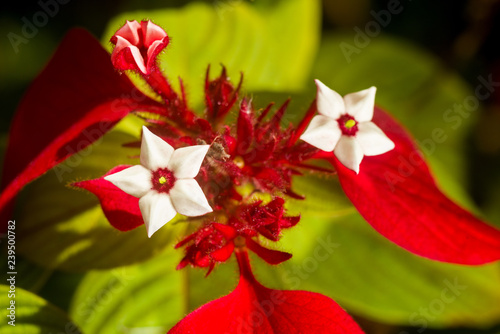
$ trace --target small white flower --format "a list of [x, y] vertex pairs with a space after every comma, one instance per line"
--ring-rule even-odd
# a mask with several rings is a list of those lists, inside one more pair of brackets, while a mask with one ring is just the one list
[[364, 156], [371, 156], [383, 154], [391, 150], [395, 147], [394, 143], [384, 134], [382, 130], [371, 121], [373, 116], [376, 88], [372, 87], [361, 91], [345, 95], [344, 98], [318, 80], [315, 80], [317, 87], [317, 108], [319, 114], [312, 119], [308, 127], [300, 138], [310, 144], [324, 151], [333, 152], [340, 162], [348, 168], [358, 173], [360, 164]]
[[187, 216], [200, 216], [213, 211], [202, 190], [194, 178], [199, 172], [201, 165], [210, 145], [199, 145], [175, 149], [166, 142], [143, 126], [143, 133], [140, 157], [141, 165], [132, 166], [117, 173], [106, 176], [105, 179], [132, 196], [140, 198], [139, 205], [147, 230], [149, 237], [173, 218], [178, 213]]

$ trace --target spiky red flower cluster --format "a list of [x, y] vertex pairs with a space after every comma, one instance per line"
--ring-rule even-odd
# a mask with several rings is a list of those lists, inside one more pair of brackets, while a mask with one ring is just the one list
[[[313, 157], [317, 150], [303, 142], [297, 143], [299, 134], [289, 126], [283, 130], [280, 124], [288, 105], [288, 101], [274, 112], [272, 103], [262, 110], [256, 111], [248, 100], [243, 99], [239, 105], [236, 127], [227, 126], [225, 120], [236, 105], [242, 81], [235, 87], [229, 80], [224, 67], [219, 77], [210, 80], [208, 69], [205, 84], [205, 96], [206, 108], [203, 118], [189, 108], [183, 94], [179, 95], [175, 94], [166, 80], [162, 82], [163, 87], [157, 87], [158, 80], [150, 85], [166, 100], [165, 108], [157, 110], [154, 114], [142, 114], [150, 124], [150, 129], [174, 147], [211, 143], [211, 147], [196, 179], [201, 186], [214, 212], [203, 219], [198, 230], [179, 243], [176, 247], [187, 246], [186, 255], [179, 266], [180, 269], [189, 263], [195, 266], [208, 267], [210, 272], [215, 264], [227, 260], [232, 253], [236, 243], [237, 247], [246, 246], [269, 263], [276, 264], [290, 258], [290, 254], [264, 248], [259, 244], [259, 238], [263, 237], [273, 241], [278, 241], [282, 230], [296, 225], [300, 218], [286, 216], [284, 196], [303, 198], [292, 190], [292, 175], [301, 175], [301, 169], [314, 167], [306, 165], [304, 161]], [[271, 195], [271, 199], [267, 204], [260, 198]], [[161, 93], [165, 91], [173, 92], [167, 96]]]
[[284, 199], [277, 197], [266, 205], [261, 201], [257, 201], [251, 204], [241, 204], [235, 207], [236, 211], [225, 224], [209, 222], [177, 244], [176, 248], [187, 246], [186, 255], [179, 264], [178, 269], [184, 268], [189, 263], [196, 267], [209, 267], [208, 275], [216, 264], [228, 260], [235, 247], [246, 247], [254, 252], [267, 262], [271, 264], [278, 264], [290, 258], [292, 254], [266, 248], [252, 239], [255, 237], [262, 236], [272, 241], [278, 241], [281, 236], [281, 230], [295, 226], [300, 220], [300, 216], [284, 216]]
[[[207, 69], [205, 81], [205, 109], [202, 115], [196, 113], [188, 106], [182, 81], [180, 83], [180, 94], [175, 91], [159, 68], [157, 57], [147, 57], [147, 72], [141, 71], [142, 65], [134, 63], [144, 58], [123, 56], [134, 54], [136, 48], [146, 55], [143, 39], [138, 39], [137, 46], [128, 44], [112, 54], [112, 61], [118, 69], [132, 69], [141, 75], [162, 100], [162, 105], [156, 108], [149, 108], [140, 115], [149, 123], [149, 129], [175, 148], [200, 144], [211, 145], [196, 180], [200, 185], [214, 213], [195, 219], [199, 224], [199, 229], [178, 243], [177, 247], [186, 247], [186, 254], [178, 267], [182, 268], [188, 264], [209, 268], [209, 274], [216, 264], [227, 260], [235, 248], [247, 247], [269, 263], [276, 264], [291, 258], [291, 254], [266, 248], [261, 245], [261, 240], [279, 241], [282, 230], [296, 225], [301, 218], [287, 216], [285, 212], [285, 197], [304, 198], [292, 190], [292, 175], [301, 175], [304, 168], [315, 168], [304, 163], [319, 151], [315, 148], [298, 139], [306, 125], [294, 129], [292, 125], [281, 126], [289, 101], [273, 111], [273, 103], [261, 110], [255, 110], [248, 99], [239, 100], [242, 78], [236, 86], [231, 83], [224, 66], [218, 78], [210, 79], [210, 68]], [[112, 41], [126, 39], [132, 42], [135, 35], [130, 30], [135, 27], [139, 36], [148, 35], [148, 28], [155, 28], [152, 24], [134, 24], [129, 22], [113, 37]], [[235, 127], [228, 126], [227, 118], [232, 117], [231, 111], [237, 111]], [[154, 43], [156, 56], [169, 43]], [[120, 223], [114, 221], [113, 214], [106, 214], [113, 226], [120, 228]], [[304, 121], [304, 125], [315, 111], [314, 102]], [[162, 35], [161, 41], [169, 39]], [[123, 65], [127, 61], [132, 63]]]

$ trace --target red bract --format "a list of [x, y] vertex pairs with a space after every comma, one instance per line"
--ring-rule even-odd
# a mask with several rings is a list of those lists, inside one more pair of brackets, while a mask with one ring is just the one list
[[[109, 59], [109, 55], [101, 46], [97, 40], [84, 30], [76, 29], [68, 33], [47, 66], [35, 80], [24, 97], [16, 112], [11, 126], [2, 179], [2, 193], [0, 199], [0, 209], [4, 215], [9, 213], [9, 205], [19, 191], [28, 183], [59, 163], [95, 142], [131, 111], [139, 109], [143, 110], [154, 109], [158, 104], [139, 92], [125, 76], [118, 75]], [[62, 167], [55, 170], [59, 178], [68, 171], [69, 167]], [[4, 218], [2, 225], [8, 221]]]
[[121, 231], [128, 231], [143, 225], [143, 220], [138, 203], [138, 198], [129, 195], [118, 188], [110, 182], [104, 179], [104, 177], [118, 172], [130, 167], [127, 165], [123, 165], [114, 168], [100, 178], [73, 183], [72, 185], [76, 187], [85, 189], [93, 193], [100, 200], [101, 206], [106, 217], [112, 226]]
[[168, 332], [170, 334], [193, 333], [191, 334], [228, 333], [269, 334], [275, 333], [299, 334], [316, 334], [320, 333], [337, 334], [354, 334], [363, 332], [348, 314], [330, 298], [313, 292], [299, 291], [274, 290], [265, 287], [256, 280], [252, 273], [247, 252], [243, 250], [235, 252], [240, 268], [240, 281], [235, 290], [228, 295], [211, 302], [197, 309], [187, 316]]
[[361, 172], [357, 175], [351, 170], [342, 165], [332, 154], [320, 153], [330, 160], [337, 170], [340, 182], [346, 194], [366, 220], [380, 233], [393, 242], [415, 254], [435, 260], [460, 264], [477, 265], [500, 260], [500, 231], [480, 220], [454, 203], [439, 190], [424, 159], [408, 133], [386, 113], [376, 107], [373, 120], [395, 144], [395, 149], [380, 156], [366, 157], [362, 164]]
[[143, 21], [139, 23], [136, 21], [127, 21], [125, 25], [116, 32], [112, 37], [110, 41], [116, 45], [111, 55], [111, 59], [116, 69], [123, 70], [135, 70], [139, 71], [143, 74], [150, 74], [157, 69], [157, 55], [169, 44], [169, 38], [164, 30], [150, 21]]

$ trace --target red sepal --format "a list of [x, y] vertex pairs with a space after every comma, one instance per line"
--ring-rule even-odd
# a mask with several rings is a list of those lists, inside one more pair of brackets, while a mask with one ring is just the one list
[[276, 250], [272, 250], [264, 247], [254, 241], [250, 238], [246, 238], [246, 246], [252, 251], [269, 264], [276, 265], [286, 261], [292, 257], [292, 254]]
[[144, 223], [143, 220], [138, 203], [139, 199], [128, 194], [118, 188], [110, 182], [104, 179], [105, 176], [119, 172], [131, 166], [122, 165], [113, 168], [101, 178], [78, 182], [72, 184], [73, 186], [85, 189], [97, 196], [100, 201], [102, 209], [106, 217], [112, 226], [121, 231], [126, 231], [131, 230], [140, 226]]
[[7, 208], [16, 195], [26, 184], [35, 179], [57, 164], [96, 141], [131, 111], [139, 109], [145, 110], [157, 104], [138, 91], [126, 77], [116, 73], [111, 63], [109, 55], [95, 38], [82, 29], [74, 29], [67, 34], [47, 66], [33, 82], [17, 109], [11, 127], [3, 172], [2, 185], [3, 190], [0, 199], [0, 210], [8, 216]]
[[205, 334], [218, 333], [242, 333], [265, 334], [279, 333], [296, 334], [357, 334], [363, 332], [348, 314], [336, 303], [331, 299], [321, 294], [304, 291], [290, 291], [269, 289], [260, 284], [252, 274], [247, 253], [239, 250], [236, 254], [240, 268], [240, 281], [235, 290], [228, 295], [206, 304], [189, 314], [168, 332], [168, 334], [201, 333]]
[[222, 233], [227, 240], [232, 240], [237, 237], [237, 233], [235, 229], [232, 227], [224, 224], [216, 223], [211, 224], [213, 225], [214, 229]]
[[292, 146], [298, 141], [300, 137], [304, 132], [312, 119], [316, 114], [317, 108], [316, 98], [311, 104], [303, 118], [298, 125], [289, 139], [288, 146]]
[[224, 262], [229, 259], [234, 250], [234, 243], [229, 243], [227, 244], [221, 248], [211, 253], [211, 257], [214, 261], [219, 262]]
[[237, 235], [237, 231], [233, 227], [218, 223], [211, 223], [206, 225], [179, 242], [174, 248], [178, 248], [187, 245], [186, 254], [176, 269], [182, 269], [188, 264], [199, 267], [208, 267], [209, 269], [206, 275], [208, 276], [217, 263], [226, 261], [230, 256], [234, 249], [234, 239]]
[[340, 182], [346, 194], [363, 217], [381, 234], [398, 245], [415, 254], [435, 260], [466, 265], [480, 265], [500, 259], [500, 231], [475, 217], [470, 213], [454, 203], [438, 189], [426, 163], [408, 133], [386, 113], [376, 108], [373, 120], [395, 144], [396, 148], [382, 155], [363, 158], [358, 175], [344, 166], [330, 153], [329, 159], [337, 170]]
[[237, 87], [238, 88], [234, 88], [227, 75], [226, 68], [222, 67], [220, 76], [216, 79], [210, 81], [209, 76], [210, 70], [210, 66], [206, 70], [205, 85], [205, 100], [207, 108], [207, 118], [213, 122], [224, 118], [233, 106], [237, 100], [239, 91], [241, 88], [243, 77], [243, 74]]
[[264, 142], [261, 146], [257, 147], [254, 149], [243, 155], [243, 157], [246, 163], [251, 164], [262, 162], [267, 160], [271, 158], [276, 148], [277, 143], [275, 138], [270, 138], [268, 142]]
[[237, 141], [236, 154], [242, 154], [246, 152], [251, 145], [254, 134], [254, 126], [252, 123], [252, 112], [250, 102], [246, 100], [241, 101], [241, 106], [237, 122]]
[[276, 132], [276, 133], [281, 129], [280, 126], [281, 121], [284, 115], [291, 100], [289, 97], [283, 104], [276, 112], [273, 116], [268, 125], [269, 127], [269, 131]]

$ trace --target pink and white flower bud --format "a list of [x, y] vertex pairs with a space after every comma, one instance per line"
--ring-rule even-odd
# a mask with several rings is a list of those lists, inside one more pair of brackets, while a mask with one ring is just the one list
[[115, 67], [120, 70], [135, 70], [140, 72], [145, 75], [151, 74], [157, 66], [157, 56], [169, 43], [169, 38], [166, 32], [160, 27], [150, 21], [143, 21], [139, 23], [135, 21], [126, 21], [125, 25], [121, 28], [112, 36], [110, 40], [115, 46], [111, 56], [112, 62]]

